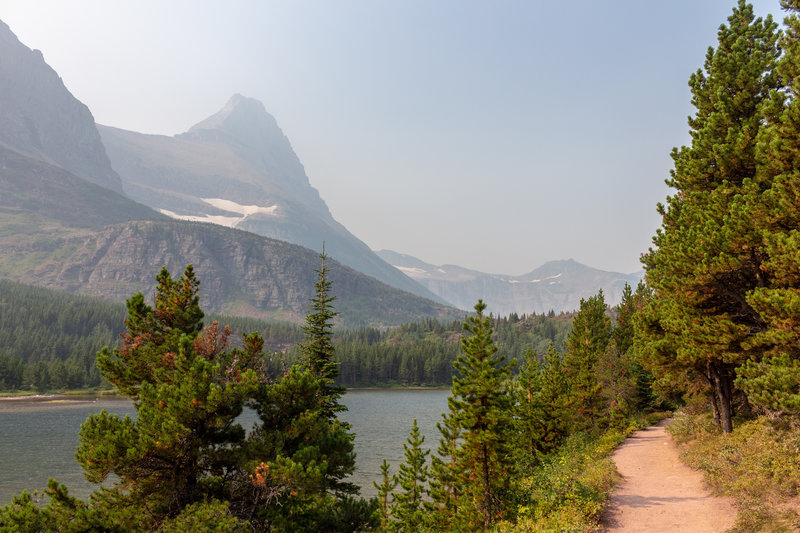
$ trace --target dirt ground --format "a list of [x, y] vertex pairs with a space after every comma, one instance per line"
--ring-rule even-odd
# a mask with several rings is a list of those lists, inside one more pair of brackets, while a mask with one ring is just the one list
[[609, 502], [609, 508], [602, 520], [603, 531], [639, 533], [677, 532], [698, 533], [724, 532], [734, 525], [736, 510], [729, 500], [711, 495], [704, 485], [702, 474], [686, 466], [680, 462], [676, 448], [664, 428], [668, 420], [654, 427], [636, 432], [619, 447], [612, 456], [622, 477]]

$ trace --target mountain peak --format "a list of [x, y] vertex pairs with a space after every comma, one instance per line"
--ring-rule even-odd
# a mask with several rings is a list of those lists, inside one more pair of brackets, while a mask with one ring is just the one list
[[191, 127], [183, 136], [204, 137], [221, 133], [249, 146], [256, 147], [262, 143], [277, 139], [285, 139], [274, 117], [267, 112], [264, 106], [260, 101], [237, 93], [230, 98], [223, 108], [214, 114]]

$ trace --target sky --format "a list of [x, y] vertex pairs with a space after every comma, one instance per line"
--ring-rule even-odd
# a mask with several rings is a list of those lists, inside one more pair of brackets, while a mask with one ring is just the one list
[[[689, 142], [687, 117], [693, 114], [687, 80], [703, 63], [708, 46], [715, 45], [717, 29], [731, 13], [734, 0], [578, 0], [564, 1], [382, 0], [134, 0], [0, 0], [0, 17], [27, 47], [40, 50], [73, 94], [89, 107], [98, 123], [146, 133], [178, 134], [220, 109], [235, 92], [258, 99], [276, 119], [335, 218], [374, 250], [389, 249], [435, 264], [454, 264], [490, 273], [522, 275], [550, 260], [571, 258], [595, 268], [628, 273], [641, 270], [640, 258], [661, 223], [655, 207], [671, 192], [664, 183], [672, 166], [670, 150]], [[756, 15], [783, 19], [778, 0], [753, 1]]]

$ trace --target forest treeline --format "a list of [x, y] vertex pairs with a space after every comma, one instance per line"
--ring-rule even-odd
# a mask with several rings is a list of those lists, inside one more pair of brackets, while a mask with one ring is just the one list
[[[125, 328], [126, 308], [123, 304], [82, 295], [72, 294], [0, 279], [0, 391], [31, 390], [42, 392], [108, 387], [108, 382], [103, 382], [96, 365], [97, 354], [104, 346], [115, 346]], [[285, 350], [303, 339], [303, 331], [297, 324], [275, 323], [240, 317], [222, 317], [211, 314], [209, 318], [229, 325], [236, 333], [259, 331], [269, 339], [268, 348], [276, 351]]]
[[[125, 305], [86, 296], [70, 294], [0, 279], [0, 391], [31, 390], [39, 392], [87, 389], [110, 386], [103, 382], [95, 364], [97, 354], [103, 347], [116, 345], [124, 329]], [[454, 373], [453, 364], [459, 350], [461, 322], [443, 323], [431, 318], [389, 329], [361, 328], [353, 330], [334, 329], [333, 340], [341, 370], [336, 382], [347, 387], [400, 385], [407, 386], [449, 386]], [[550, 314], [519, 315], [515, 313], [507, 317], [493, 317], [499, 344], [511, 357], [522, 357], [529, 348], [542, 354], [549, 343], [562, 348], [574, 314]], [[273, 353], [269, 365], [275, 375], [299, 358], [303, 332], [300, 325], [210, 314], [207, 319], [231, 327], [233, 343], [240, 342], [242, 334], [258, 331], [265, 338], [265, 348]]]

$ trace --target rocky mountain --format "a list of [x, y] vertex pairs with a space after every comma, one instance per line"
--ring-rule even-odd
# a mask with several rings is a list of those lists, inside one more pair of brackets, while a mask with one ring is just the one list
[[[0, 277], [65, 291], [123, 300], [138, 291], [152, 295], [157, 271], [165, 264], [176, 277], [191, 262], [200, 278], [202, 304], [206, 310], [251, 317], [299, 320], [305, 315], [319, 265], [318, 254], [305, 247], [218, 225], [175, 220], [124, 196], [119, 178], [111, 169], [90, 112], [67, 92], [60, 79], [43, 61], [41, 55], [22, 46], [6, 25], [0, 23], [0, 251]], [[456, 310], [384, 284], [335, 261], [329, 261], [340, 322], [346, 325], [393, 325], [430, 315], [450, 320], [464, 315]], [[248, 127], [223, 121], [226, 125], [187, 133], [188, 142], [209, 135], [227, 136], [226, 128]], [[290, 182], [274, 186], [274, 197], [291, 196], [291, 188], [306, 189], [308, 202], [314, 202], [309, 184]], [[219, 185], [234, 188], [244, 182], [219, 177]], [[246, 197], [232, 196], [235, 200], [244, 202]], [[211, 149], [203, 140], [199, 146]]]
[[332, 217], [329, 209], [309, 182], [302, 165], [276, 121], [259, 101], [235, 94], [220, 111], [195, 125], [186, 132], [175, 136], [149, 135], [103, 126], [99, 129], [113, 166], [121, 176], [124, 189], [130, 197], [176, 219], [209, 222], [245, 230], [319, 250], [324, 240], [329, 255], [342, 263], [392, 286], [427, 298], [438, 299], [435, 295], [383, 261]]
[[[20, 213], [14, 219], [0, 209], [0, 247], [5, 251], [0, 260], [0, 277], [59, 290], [91, 295], [121, 301], [140, 291], [146, 295], [153, 294], [156, 274], [164, 264], [176, 277], [191, 262], [201, 282], [201, 305], [208, 311], [240, 316], [299, 322], [306, 313], [309, 300], [313, 293], [319, 261], [318, 253], [300, 246], [217, 225], [169, 220], [132, 221], [106, 226], [99, 230], [75, 228], [57, 224], [53, 219], [39, 217], [26, 220], [26, 233], [11, 233], [4, 230], [12, 223], [20, 221]], [[332, 260], [328, 263], [341, 324], [348, 326], [401, 324], [426, 315], [444, 319], [461, 318], [463, 314], [451, 308], [390, 287]]]
[[[304, 247], [217, 225], [173, 220], [119, 194], [82, 179], [61, 168], [0, 146], [0, 256], [0, 277], [68, 292], [82, 293], [122, 302], [135, 292], [154, 293], [156, 272], [164, 265], [176, 276], [189, 264], [193, 264], [201, 280], [201, 299], [205, 310], [233, 315], [292, 321], [302, 320], [313, 292], [316, 270], [319, 266], [318, 254]], [[426, 315], [445, 319], [460, 318], [463, 314], [451, 308], [391, 287], [331, 260], [329, 264], [340, 322], [345, 326], [401, 324]]]
[[89, 109], [69, 92], [56, 72], [46, 64], [40, 51], [30, 49], [21, 43], [6, 24], [0, 20], [0, 145], [41, 161], [60, 167], [93, 183], [121, 193], [122, 185], [119, 177], [110, 164]]
[[581, 264], [573, 260], [551, 261], [523, 276], [509, 276], [483, 273], [453, 265], [434, 266], [410, 256], [387, 250], [380, 250], [378, 255], [456, 307], [470, 310], [479, 299], [484, 299], [489, 311], [505, 316], [512, 312], [522, 313], [577, 310], [580, 305], [580, 299], [592, 296], [602, 289], [607, 303], [612, 306], [619, 303], [623, 287], [627, 283], [634, 288], [642, 278], [642, 273], [624, 274], [598, 270]]

